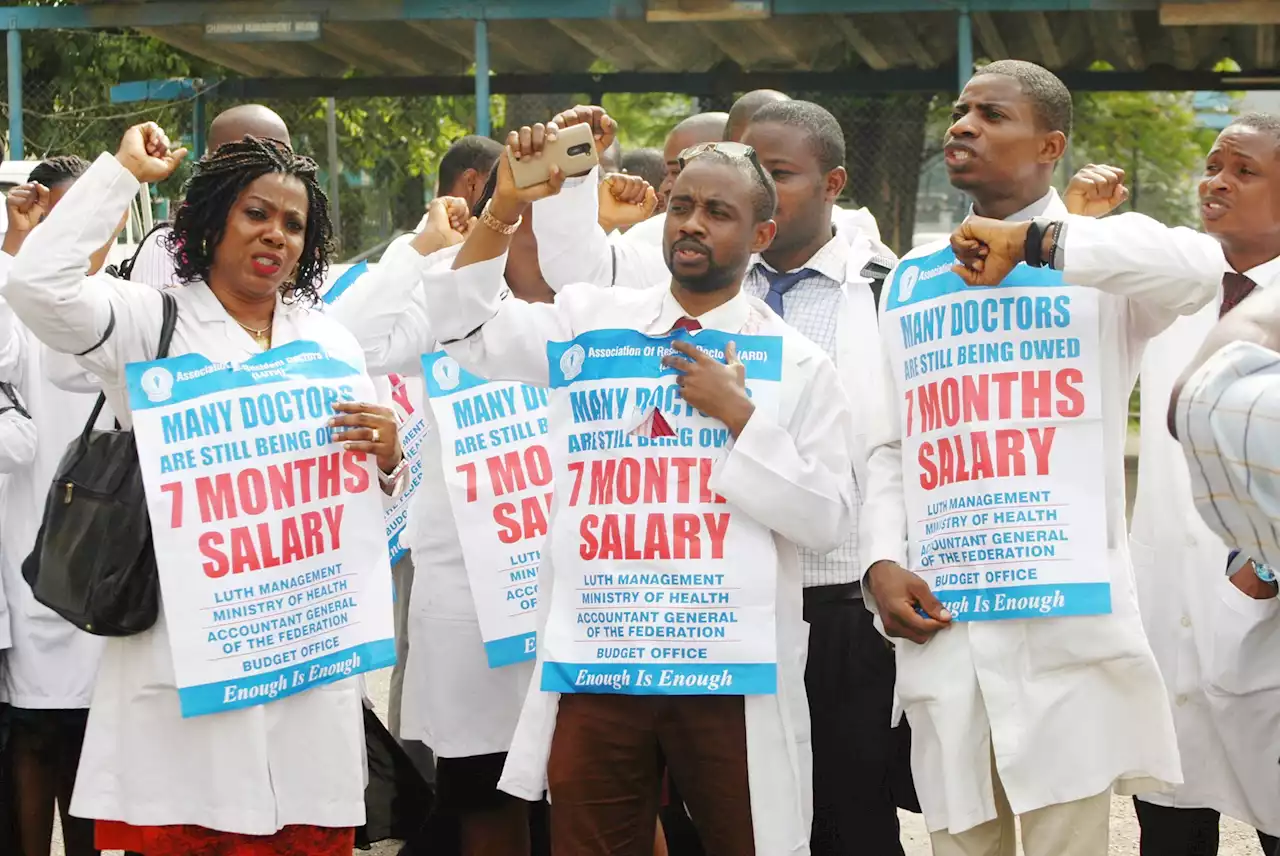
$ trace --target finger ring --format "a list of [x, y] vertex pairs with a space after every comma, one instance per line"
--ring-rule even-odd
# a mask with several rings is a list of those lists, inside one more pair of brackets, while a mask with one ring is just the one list
[[379, 429], [375, 428], [372, 431], [372, 442], [376, 444], [380, 441], [380, 434]]

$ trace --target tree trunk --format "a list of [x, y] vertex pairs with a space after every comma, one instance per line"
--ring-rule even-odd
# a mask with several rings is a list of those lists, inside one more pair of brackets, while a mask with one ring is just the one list
[[900, 254], [911, 248], [915, 222], [917, 194], [925, 141], [924, 136], [931, 96], [919, 93], [897, 93], [878, 95], [829, 95], [819, 100], [838, 118], [846, 138], [846, 165], [849, 175], [848, 194], [857, 206], [866, 206], [876, 218], [884, 242]]

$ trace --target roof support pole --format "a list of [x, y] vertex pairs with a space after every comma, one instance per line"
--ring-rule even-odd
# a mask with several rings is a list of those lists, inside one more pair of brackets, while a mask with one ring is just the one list
[[480, 18], [475, 21], [475, 106], [476, 127], [475, 133], [480, 136], [491, 136], [490, 102], [490, 81], [489, 44], [486, 19]]
[[972, 24], [969, 10], [967, 5], [963, 5], [959, 10], [957, 24], [957, 55], [958, 91], [962, 90], [972, 75], [974, 65], [973, 50]]
[[23, 64], [21, 31], [12, 25], [7, 32], [7, 56], [9, 119], [9, 151], [8, 158], [12, 160], [24, 160], [23, 100]]

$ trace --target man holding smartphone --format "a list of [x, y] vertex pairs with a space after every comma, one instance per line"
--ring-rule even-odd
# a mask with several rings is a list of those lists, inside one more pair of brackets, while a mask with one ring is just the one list
[[[451, 357], [479, 376], [553, 385], [549, 442], [555, 462], [586, 449], [603, 465], [642, 453], [658, 459], [676, 438], [702, 436], [690, 420], [707, 420], [710, 438], [719, 430], [736, 439], [705, 456], [706, 491], [674, 494], [666, 505], [690, 522], [713, 491], [713, 505], [731, 518], [724, 549], [667, 555], [655, 539], [645, 553], [595, 564], [606, 577], [582, 571], [603, 549], [573, 496], [573, 469], [557, 463], [558, 499], [549, 519], [549, 556], [543, 555], [537, 670], [500, 787], [525, 799], [536, 799], [550, 785], [553, 849], [564, 856], [641, 852], [651, 842], [664, 763], [681, 793], [708, 852], [767, 856], [806, 853], [812, 804], [803, 675], [804, 629], [797, 544], [826, 551], [843, 541], [855, 514], [849, 406], [829, 358], [741, 289], [748, 261], [773, 238], [774, 185], [750, 151], [711, 148], [687, 158], [672, 193], [664, 237], [671, 274], [669, 287], [635, 291], [576, 284], [563, 289], [553, 305], [502, 300], [501, 269], [510, 238], [532, 201], [558, 192], [564, 177], [557, 171], [547, 185], [518, 191], [503, 160], [494, 197], [448, 273], [428, 276], [424, 288], [433, 322]], [[678, 694], [648, 690], [647, 666], [613, 668], [609, 682], [590, 682], [596, 666], [566, 669], [553, 644], [578, 644], [578, 591], [629, 571], [645, 571], [650, 603], [688, 603], [681, 585], [725, 585], [714, 601], [735, 610], [735, 591], [751, 590], [769, 602], [768, 610], [728, 622], [739, 645], [763, 644], [775, 652], [728, 682], [708, 681]], [[575, 421], [595, 421], [586, 410], [574, 415], [562, 384], [597, 371], [659, 371], [674, 371], [682, 407], [598, 412], [600, 419], [638, 420], [631, 429], [581, 436]], [[753, 337], [752, 361], [776, 345], [780, 399], [769, 405], [761, 377], [747, 369], [728, 342], [720, 359], [699, 347], [726, 337]], [[632, 353], [588, 346], [594, 337], [639, 336], [654, 349], [652, 364], [627, 362]], [[507, 142], [521, 159], [535, 156], [557, 129], [523, 128]], [[681, 562], [692, 561], [703, 574], [747, 542], [754, 545], [712, 580], [680, 573]], [[653, 638], [676, 638], [667, 628], [654, 629]], [[698, 665], [686, 663], [681, 674], [702, 674]], [[551, 346], [568, 349], [552, 360]]]

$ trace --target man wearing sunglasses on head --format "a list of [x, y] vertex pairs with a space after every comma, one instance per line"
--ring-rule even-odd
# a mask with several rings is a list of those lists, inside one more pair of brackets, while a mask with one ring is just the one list
[[[844, 135], [836, 118], [819, 105], [805, 101], [775, 99], [759, 107], [737, 127], [738, 141], [701, 143], [685, 149], [678, 162], [680, 170], [694, 156], [710, 151], [751, 159], [775, 183], [777, 233], [769, 246], [752, 256], [742, 288], [829, 355], [853, 407], [855, 485], [865, 482], [865, 438], [869, 407], [884, 400], [876, 367], [882, 363], [874, 293], [895, 259], [849, 220], [834, 204], [847, 184]], [[806, 688], [810, 703], [814, 751], [814, 803], [813, 848], [815, 856], [842, 856], [869, 849], [884, 856], [901, 853], [896, 805], [915, 806], [906, 754], [906, 725], [892, 728], [894, 658], [861, 600], [858, 532], [831, 552], [799, 550], [804, 590], [804, 617], [810, 628]], [[568, 204], [575, 188], [566, 187], [565, 194], [536, 203], [542, 227], [559, 235], [584, 216], [580, 203]], [[580, 108], [558, 117], [612, 124], [599, 108]], [[554, 238], [540, 239], [540, 254], [557, 247]], [[554, 207], [556, 218], [542, 216]]]
[[[641, 853], [652, 843], [663, 765], [681, 794], [707, 852], [743, 856], [807, 855], [812, 809], [811, 764], [803, 670], [807, 632], [802, 617], [800, 547], [824, 553], [844, 542], [856, 516], [851, 409], [830, 359], [741, 286], [752, 258], [773, 240], [775, 189], [751, 149], [715, 147], [688, 153], [671, 195], [663, 241], [670, 274], [668, 287], [634, 291], [571, 283], [549, 305], [504, 298], [501, 274], [511, 235], [534, 200], [557, 194], [565, 178], [556, 169], [545, 184], [517, 190], [508, 161], [502, 159], [495, 195], [449, 270], [428, 274], [422, 287], [435, 327], [450, 356], [481, 377], [552, 387], [548, 434], [557, 487], [541, 566], [537, 666], [500, 786], [514, 795], [533, 800], [550, 790], [553, 852], [567, 856]], [[748, 646], [766, 639], [768, 682], [730, 681], [708, 690], [646, 688], [645, 676], [584, 684], [581, 676], [611, 657], [571, 666], [552, 649], [582, 639], [583, 607], [592, 576], [647, 573], [646, 603], [668, 605], [653, 614], [671, 615], [689, 581], [681, 566], [703, 574], [724, 568], [720, 599], [727, 616], [743, 587], [758, 586], [763, 608], [732, 628], [733, 644]], [[703, 483], [727, 516], [723, 556], [741, 556], [717, 565], [714, 549], [670, 557], [654, 539], [639, 553], [601, 555], [580, 505], [608, 518], [612, 487], [574, 492], [574, 444], [590, 446], [594, 463], [624, 465], [641, 456], [659, 472], [663, 446], [677, 455], [699, 455], [692, 438], [701, 419], [711, 422], [730, 437], [722, 449], [705, 451]], [[629, 430], [592, 431], [612, 422], [569, 407], [587, 393], [566, 392], [565, 382], [660, 366], [675, 370], [678, 407], [618, 409]], [[721, 358], [701, 349], [727, 334], [754, 350], [777, 345], [776, 397], [770, 405], [756, 369], [746, 367], [727, 340]], [[557, 132], [555, 124], [523, 129], [507, 139], [514, 158], [533, 158]], [[687, 472], [662, 507], [691, 524], [701, 503]], [[640, 617], [626, 620], [601, 638], [672, 638]], [[639, 358], [602, 343], [633, 339], [644, 335]], [[655, 657], [652, 645], [635, 642], [636, 660]], [[753, 549], [735, 554], [728, 540], [747, 538]], [[617, 675], [631, 676], [635, 668], [606, 663]], [[588, 349], [567, 341], [581, 337], [603, 345]]]

